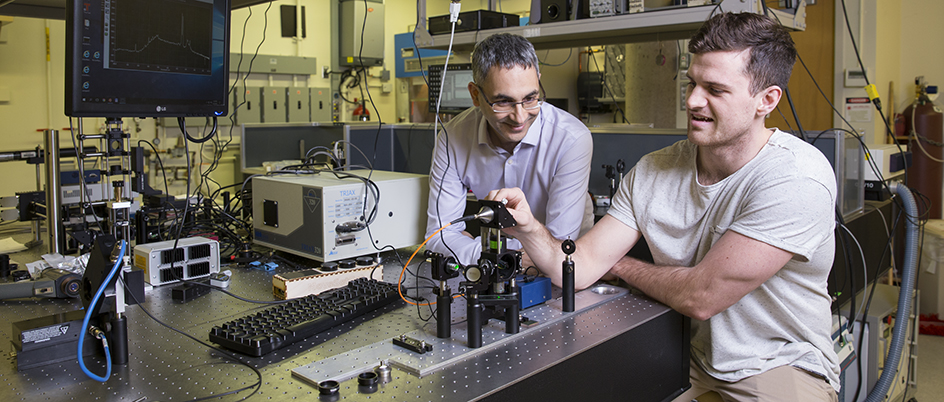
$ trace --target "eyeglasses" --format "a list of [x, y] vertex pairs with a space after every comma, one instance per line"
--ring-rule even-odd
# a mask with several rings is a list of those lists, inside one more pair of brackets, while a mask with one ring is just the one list
[[482, 96], [495, 113], [510, 113], [516, 110], [517, 105], [521, 105], [524, 110], [532, 110], [539, 109], [543, 104], [545, 100], [543, 87], [539, 82], [541, 96], [536, 97], [532, 96], [518, 102], [506, 101], [502, 101], [490, 102], [485, 93], [485, 92], [480, 85], [475, 84]]

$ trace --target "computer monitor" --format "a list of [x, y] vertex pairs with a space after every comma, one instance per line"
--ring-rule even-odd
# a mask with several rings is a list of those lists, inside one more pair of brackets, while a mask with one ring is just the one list
[[65, 114], [76, 117], [157, 117], [224, 116], [228, 109], [227, 93], [229, 80], [228, 64], [230, 19], [230, 0], [68, 0], [67, 13], [66, 91]]
[[442, 94], [439, 106], [439, 113], [446, 113], [457, 114], [473, 106], [472, 99], [468, 89], [468, 82], [474, 82], [471, 64], [450, 64], [445, 72], [444, 65], [429, 65], [429, 112], [436, 113], [437, 101], [440, 97], [440, 88], [442, 88]]

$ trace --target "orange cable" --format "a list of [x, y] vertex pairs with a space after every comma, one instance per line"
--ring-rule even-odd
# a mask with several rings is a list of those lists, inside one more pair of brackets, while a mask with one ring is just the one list
[[[397, 286], [398, 292], [402, 300], [409, 304], [413, 305], [424, 306], [429, 305], [433, 305], [436, 303], [431, 303], [421, 304], [415, 303], [408, 300], [403, 296], [402, 290], [400, 285], [402, 282], [403, 275], [406, 269], [418, 251], [434, 236], [447, 227], [451, 226], [452, 223], [448, 223], [437, 230], [430, 236], [425, 239], [414, 252], [408, 260], [401, 271], [398, 279]], [[454, 298], [459, 297], [457, 294]]]

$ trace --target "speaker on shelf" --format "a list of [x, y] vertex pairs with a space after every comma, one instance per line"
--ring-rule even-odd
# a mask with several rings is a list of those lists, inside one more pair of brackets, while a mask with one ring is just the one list
[[570, 19], [570, 0], [532, 0], [531, 7], [531, 24], [555, 22], [560, 21], [565, 21]]

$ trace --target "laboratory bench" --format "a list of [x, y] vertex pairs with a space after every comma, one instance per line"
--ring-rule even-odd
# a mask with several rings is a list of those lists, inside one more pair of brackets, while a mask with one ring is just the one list
[[[690, 320], [664, 305], [622, 288], [601, 299], [590, 289], [577, 293], [577, 313], [561, 313], [558, 288], [551, 301], [520, 312], [539, 324], [512, 335], [503, 333], [504, 324], [493, 320], [483, 327], [484, 346], [472, 350], [465, 346], [465, 299], [457, 298], [452, 306], [452, 338], [436, 339], [436, 324], [429, 307], [409, 305], [400, 300], [322, 333], [260, 357], [237, 355], [244, 366], [175, 331], [179, 331], [210, 345], [207, 336], [212, 327], [269, 306], [244, 302], [216, 290], [184, 304], [172, 299], [172, 284], [147, 289], [145, 302], [127, 307], [128, 335], [128, 363], [114, 366], [110, 378], [103, 384], [84, 375], [75, 359], [18, 371], [12, 340], [12, 322], [83, 309], [80, 299], [31, 298], [0, 300], [0, 339], [10, 349], [0, 364], [0, 399], [7, 401], [58, 401], [81, 400], [134, 401], [183, 401], [203, 398], [221, 400], [348, 400], [352, 401], [379, 400], [456, 401], [479, 400], [604, 400], [669, 401], [688, 388]], [[271, 271], [228, 265], [233, 277], [227, 290], [248, 299], [274, 301], [272, 275], [291, 271], [283, 264]], [[429, 339], [433, 350], [423, 356], [392, 346], [392, 339], [405, 334]], [[383, 361], [392, 368], [390, 381], [369, 387], [359, 386], [355, 373], [371, 371]], [[392, 252], [384, 252], [383, 280], [395, 284], [402, 269]], [[38, 260], [43, 245], [10, 256], [20, 264]], [[321, 396], [317, 383], [326, 379], [339, 379], [338, 394]], [[87, 367], [99, 376], [105, 372], [105, 359], [97, 354], [85, 359]], [[409, 270], [429, 277], [429, 264], [412, 263]], [[415, 285], [414, 275], [406, 275], [405, 288]], [[403, 261], [411, 250], [398, 250]], [[419, 283], [428, 287], [433, 283], [425, 279]], [[247, 387], [252, 389], [223, 395]]]

